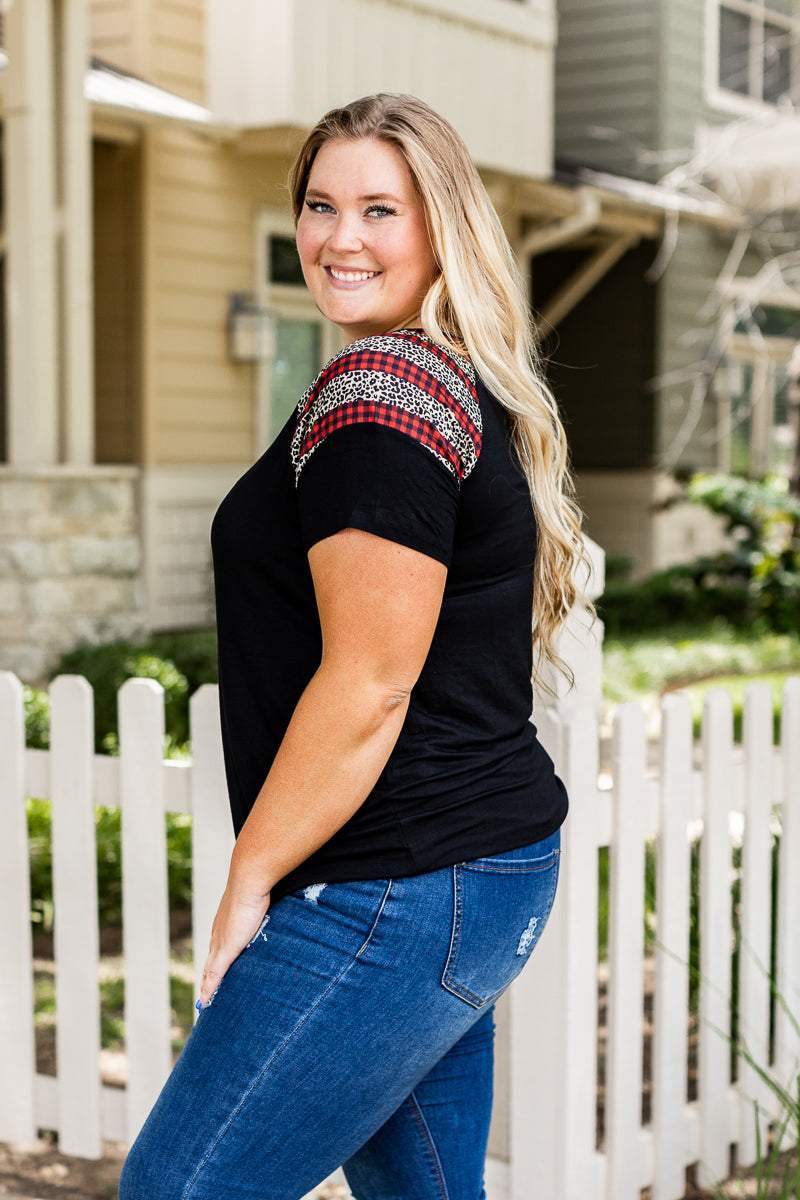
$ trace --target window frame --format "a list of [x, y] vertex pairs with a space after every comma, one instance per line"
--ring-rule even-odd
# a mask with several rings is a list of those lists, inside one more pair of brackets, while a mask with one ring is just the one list
[[[791, 93], [797, 92], [793, 102], [800, 102], [800, 13], [788, 15], [775, 11], [768, 0], [706, 0], [705, 57], [705, 83], [706, 101], [714, 109], [739, 116], [750, 116], [779, 110], [777, 102], [766, 100], [759, 96], [735, 92], [720, 86], [720, 34], [721, 8], [725, 8], [739, 12], [751, 18], [760, 18], [763, 23], [776, 23], [794, 31], [797, 40], [792, 47], [793, 59], [791, 70]], [[761, 55], [754, 55], [751, 40], [751, 67], [755, 68], [759, 81], [763, 84], [763, 64]]]
[[[268, 280], [270, 236], [295, 237], [295, 228], [291, 217], [285, 210], [265, 207], [256, 214], [254, 267], [255, 273], [253, 292], [256, 303], [268, 311], [274, 319], [294, 320], [317, 323], [320, 329], [320, 369], [341, 347], [341, 334], [318, 310], [305, 284], [273, 284]], [[274, 427], [272, 397], [272, 383], [273, 355], [257, 361], [255, 365], [255, 410], [254, 433], [256, 454], [260, 454], [267, 448], [278, 431]]]
[[[754, 390], [761, 390], [761, 399], [751, 403], [750, 474], [756, 476], [772, 469], [770, 459], [773, 444], [774, 410], [776, 394], [776, 368], [788, 366], [797, 344], [795, 338], [765, 334], [758, 345], [744, 333], [733, 333], [724, 355], [728, 363], [751, 364], [754, 370]], [[717, 391], [717, 423], [720, 433], [718, 444], [718, 471], [730, 472], [731, 424], [731, 394]], [[759, 303], [765, 307], [789, 308], [800, 312], [800, 304], [794, 296], [782, 290], [760, 294]], [[726, 289], [727, 296], [732, 299], [752, 294], [752, 281], [737, 277]]]

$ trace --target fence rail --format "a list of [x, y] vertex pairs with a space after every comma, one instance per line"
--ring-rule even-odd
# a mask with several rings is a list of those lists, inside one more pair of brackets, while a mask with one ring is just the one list
[[[800, 1012], [800, 677], [785, 684], [781, 747], [773, 747], [771, 692], [761, 684], [747, 689], [743, 747], [734, 747], [730, 698], [722, 691], [708, 695], [700, 746], [693, 744], [690, 702], [678, 693], [664, 698], [657, 768], [649, 767], [644, 711], [626, 704], [616, 712], [610, 776], [599, 776], [599, 729], [592, 713], [542, 714], [539, 731], [555, 758], [571, 796], [557, 902], [533, 961], [500, 1004], [496, 1115], [492, 1135], [491, 1200], [529, 1200], [532, 1182], [551, 1200], [639, 1200], [642, 1187], [652, 1187], [652, 1200], [674, 1200], [683, 1195], [686, 1166], [697, 1162], [705, 1179], [725, 1177], [732, 1143], [743, 1166], [756, 1158], [754, 1098], [770, 1112], [770, 1091], [746, 1057], [739, 1057], [735, 1082], [730, 1071], [733, 846], [741, 845], [737, 1000], [740, 1031], [752, 1059], [787, 1085], [798, 1069], [800, 1035], [791, 1014]], [[170, 1068], [169, 935], [164, 813], [192, 813], [194, 971], [200, 971], [232, 844], [221, 751], [216, 688], [205, 686], [191, 700], [192, 762], [164, 762], [163, 694], [154, 681], [130, 680], [119, 694], [120, 756], [94, 755], [92, 693], [84, 679], [64, 675], [51, 684], [51, 750], [25, 750], [22, 686], [13, 674], [0, 673], [0, 949], [5, 978], [0, 993], [0, 1140], [29, 1143], [40, 1128], [55, 1129], [63, 1152], [95, 1158], [104, 1139], [130, 1141]], [[121, 807], [127, 1087], [114, 1089], [101, 1083], [94, 805]], [[31, 796], [52, 801], [57, 1030], [56, 1077], [36, 1075], [27, 836], [25, 799]], [[605, 1136], [598, 1138], [598, 916], [602, 902], [597, 855], [609, 847], [607, 1018], [602, 1088]], [[690, 1012], [689, 952], [693, 886], [699, 903], [700, 973], [696, 1015]], [[645, 864], [649, 846], [656, 859], [655, 950], [645, 949]], [[687, 1100], [689, 1025], [696, 1022], [697, 1098]], [[641, 1120], [645, 1044], [648, 1049], [651, 1107], [648, 1123]], [[775, 921], [776, 984], [786, 1006], [775, 1005], [769, 979]], [[780, 832], [777, 887], [773, 889], [773, 839]], [[652, 1015], [645, 1030], [645, 993], [652, 990]], [[690, 865], [699, 845], [699, 871]]]

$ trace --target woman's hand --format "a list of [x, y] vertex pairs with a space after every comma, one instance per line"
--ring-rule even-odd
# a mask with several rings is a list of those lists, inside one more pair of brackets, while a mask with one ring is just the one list
[[270, 904], [270, 893], [253, 884], [247, 884], [230, 877], [213, 922], [209, 953], [204, 965], [200, 996], [196, 1006], [200, 1010], [208, 1004], [230, 966], [257, 933], [264, 922]]

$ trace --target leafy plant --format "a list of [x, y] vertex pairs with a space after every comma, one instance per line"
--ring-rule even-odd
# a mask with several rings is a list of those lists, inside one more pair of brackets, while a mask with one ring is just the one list
[[117, 695], [126, 680], [133, 677], [154, 679], [164, 688], [167, 752], [172, 758], [185, 754], [189, 738], [189, 697], [199, 686], [217, 680], [216, 637], [213, 629], [157, 634], [141, 645], [125, 641], [78, 647], [62, 655], [54, 672], [84, 675], [93, 687], [95, 712], [95, 744], [97, 752], [118, 753]]
[[[36, 931], [52, 933], [54, 914], [52, 880], [52, 826], [50, 801], [29, 800], [27, 804], [31, 897], [31, 920]], [[119, 927], [122, 921], [121, 813], [119, 808], [98, 807], [95, 811], [99, 921], [101, 928]], [[191, 848], [191, 817], [187, 814], [166, 814], [166, 845], [170, 912], [190, 908], [192, 895]]]
[[800, 597], [800, 500], [789, 493], [787, 479], [775, 475], [756, 480], [727, 475], [697, 475], [688, 484], [687, 493], [689, 500], [702, 504], [725, 520], [726, 530], [733, 540], [734, 549], [710, 561], [725, 569], [730, 578], [738, 577], [746, 581], [754, 615], [764, 617], [773, 629], [790, 630], [799, 628], [798, 601]]
[[686, 497], [722, 517], [731, 542], [729, 549], [654, 573], [644, 580], [632, 581], [617, 569], [610, 573], [604, 594], [596, 603], [608, 633], [647, 632], [674, 622], [704, 622], [718, 617], [740, 628], [760, 621], [764, 627], [783, 632], [800, 630], [800, 500], [789, 494], [787, 480], [775, 475], [758, 481], [732, 475], [696, 475], [687, 484]]

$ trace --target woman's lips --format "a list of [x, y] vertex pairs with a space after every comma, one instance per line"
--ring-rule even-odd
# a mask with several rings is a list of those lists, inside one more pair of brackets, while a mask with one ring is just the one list
[[380, 271], [355, 270], [329, 266], [325, 266], [324, 270], [329, 279], [335, 286], [352, 289], [361, 287], [380, 274]]

